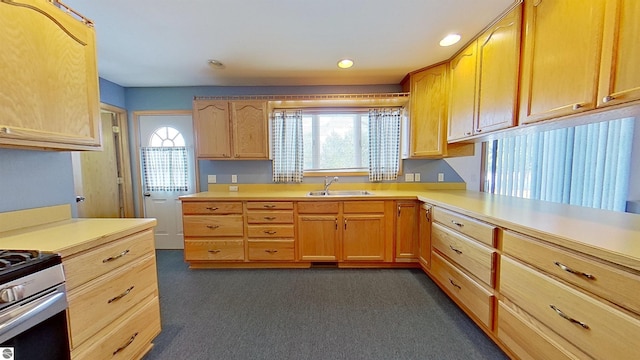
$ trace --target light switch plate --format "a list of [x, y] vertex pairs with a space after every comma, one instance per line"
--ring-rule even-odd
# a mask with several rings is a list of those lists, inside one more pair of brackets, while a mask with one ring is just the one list
[[412, 173], [406, 173], [405, 176], [405, 182], [413, 182], [414, 180], [414, 174]]
[[238, 187], [237, 185], [235, 186], [231, 185], [233, 186], [229, 186], [229, 191], [232, 192], [236, 192], [238, 191]]
[[415, 173], [414, 176], [414, 181], [416, 182], [420, 182], [421, 176], [421, 174], [419, 173]]
[[215, 175], [208, 175], [208, 183], [216, 183], [217, 181], [217, 176]]
[[237, 183], [238, 180], [237, 175], [231, 175], [231, 182], [233, 183]]
[[444, 180], [444, 173], [438, 173], [438, 182], [443, 182]]

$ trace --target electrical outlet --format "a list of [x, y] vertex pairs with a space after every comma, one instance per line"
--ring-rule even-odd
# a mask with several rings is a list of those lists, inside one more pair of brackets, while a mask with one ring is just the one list
[[420, 182], [421, 176], [421, 174], [420, 173], [416, 173], [415, 172], [414, 177], [415, 182]]
[[405, 176], [405, 182], [413, 182], [414, 180], [414, 174], [412, 173], [406, 173]]
[[217, 181], [217, 176], [215, 175], [208, 175], [208, 183], [216, 183]]
[[438, 182], [443, 182], [444, 180], [444, 173], [438, 173]]
[[229, 191], [232, 192], [237, 192], [238, 190], [238, 186], [229, 186]]
[[237, 183], [238, 181], [237, 175], [231, 175], [231, 183]]

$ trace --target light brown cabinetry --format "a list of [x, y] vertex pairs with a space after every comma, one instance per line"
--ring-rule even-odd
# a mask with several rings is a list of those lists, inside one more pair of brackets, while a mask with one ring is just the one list
[[297, 226], [298, 236], [298, 259], [302, 261], [337, 261], [339, 257], [339, 245], [341, 224], [339, 224], [339, 219], [340, 203], [336, 201], [330, 202], [298, 202]]
[[151, 348], [151, 342], [160, 331], [160, 320], [155, 255], [152, 230], [146, 230], [62, 259], [65, 275], [71, 281], [67, 283], [69, 305], [68, 314], [70, 342], [73, 359], [111, 358], [116, 353], [125, 358], [140, 358]]
[[384, 201], [347, 201], [343, 203], [343, 216], [342, 221], [344, 226], [342, 236], [342, 260], [347, 261], [369, 261], [380, 262], [386, 260], [385, 215], [385, 205]]
[[397, 201], [396, 204], [397, 209], [396, 224], [395, 259], [396, 262], [413, 262], [418, 260], [419, 254], [419, 221], [418, 217], [420, 212], [419, 207], [419, 203], [415, 201]]
[[239, 201], [235, 202], [191, 202], [183, 201], [183, 220], [185, 248], [184, 253], [185, 261], [241, 261], [245, 260], [244, 239], [244, 226], [243, 203]]
[[579, 0], [534, 0], [525, 2], [524, 16], [525, 20], [525, 29], [520, 101], [520, 123], [529, 123], [591, 110], [596, 107], [599, 69], [603, 29], [604, 6], [605, 0], [595, 0], [586, 2]]
[[64, 150], [99, 150], [101, 146], [100, 130], [98, 76], [96, 58], [95, 32], [91, 24], [78, 21], [49, 1], [22, 0], [0, 3], [0, 41], [2, 48], [0, 59], [3, 69], [0, 79], [0, 146], [59, 149]]
[[432, 205], [424, 203], [420, 205], [419, 216], [419, 243], [418, 258], [419, 262], [425, 271], [429, 271], [431, 264], [431, 231]]
[[477, 41], [473, 41], [470, 45], [451, 60], [449, 64], [450, 68], [450, 82], [449, 107], [448, 134], [447, 138], [449, 141], [459, 139], [473, 135], [474, 129], [476, 90], [477, 50], [478, 48]]
[[293, 211], [294, 205], [292, 201], [274, 202], [248, 201], [246, 206], [247, 210], [248, 256], [248, 261], [293, 261], [295, 258], [295, 248], [294, 235], [295, 237]]
[[268, 139], [266, 105], [266, 101], [251, 101], [193, 100], [193, 113], [196, 135], [197, 158], [240, 160], [238, 159], [268, 159]]
[[640, 25], [637, 20], [640, 16], [640, 2], [633, 0], [607, 0], [606, 5], [603, 43], [598, 98], [598, 106], [608, 106], [640, 99], [640, 70], [637, 64], [640, 59], [640, 49], [637, 45], [640, 34]]

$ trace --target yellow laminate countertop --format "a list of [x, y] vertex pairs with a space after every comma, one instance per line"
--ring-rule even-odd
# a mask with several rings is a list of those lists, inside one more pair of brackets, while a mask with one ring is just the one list
[[156, 225], [156, 219], [69, 219], [21, 229], [0, 233], [0, 249], [31, 249], [51, 253], [59, 253], [63, 258], [120, 238], [152, 227]]
[[374, 190], [373, 195], [340, 197], [328, 196], [309, 197], [306, 190], [229, 192], [221, 191], [210, 191], [180, 197], [184, 201], [267, 200], [326, 201], [365, 200], [385, 199], [389, 200], [416, 199], [438, 206], [444, 207], [494, 224], [507, 229], [534, 237], [622, 265], [640, 271], [640, 215], [589, 208], [549, 202], [496, 195], [476, 191], [458, 190]]

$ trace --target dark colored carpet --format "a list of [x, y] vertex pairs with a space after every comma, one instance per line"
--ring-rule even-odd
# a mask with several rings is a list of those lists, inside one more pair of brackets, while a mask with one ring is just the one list
[[221, 359], [368, 359], [507, 359], [502, 352], [421, 270], [387, 269], [199, 270], [189, 270], [183, 261], [182, 251], [158, 250], [157, 255], [162, 326], [162, 332], [155, 340], [155, 346], [145, 359]]

